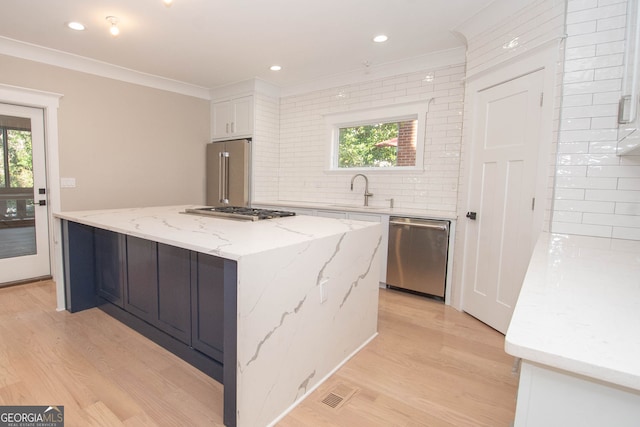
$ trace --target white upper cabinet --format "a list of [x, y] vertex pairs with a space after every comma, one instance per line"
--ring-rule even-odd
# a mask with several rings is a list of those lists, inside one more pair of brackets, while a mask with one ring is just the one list
[[632, 1], [628, 4], [626, 28], [626, 40], [624, 66], [622, 85], [622, 96], [619, 101], [618, 120], [618, 138], [617, 155], [636, 155], [640, 154], [640, 71], [640, 30], [637, 26], [640, 22], [640, 9], [637, 1]]
[[242, 97], [213, 103], [211, 111], [212, 119], [212, 140], [223, 139], [227, 139], [239, 137], [251, 137], [253, 132], [253, 96]]

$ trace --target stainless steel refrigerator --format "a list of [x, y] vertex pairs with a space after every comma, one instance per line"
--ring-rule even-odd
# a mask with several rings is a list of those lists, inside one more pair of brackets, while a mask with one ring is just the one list
[[206, 168], [207, 172], [206, 191], [206, 203], [210, 206], [248, 206], [250, 194], [250, 160], [251, 144], [249, 139], [214, 142], [207, 145], [206, 154]]

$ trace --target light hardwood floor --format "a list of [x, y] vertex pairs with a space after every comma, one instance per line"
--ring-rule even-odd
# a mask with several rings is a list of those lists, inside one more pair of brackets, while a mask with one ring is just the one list
[[[222, 426], [222, 386], [197, 370], [97, 309], [93, 309], [73, 314], [55, 311], [55, 291], [53, 282], [47, 281], [0, 289], [0, 405], [65, 405], [66, 426]], [[284, 427], [352, 426], [509, 426], [514, 416], [517, 379], [511, 373], [513, 359], [503, 352], [504, 339], [502, 335], [467, 315], [433, 301], [393, 291], [380, 290], [379, 336], [322, 385], [277, 425]], [[339, 385], [356, 392], [336, 410], [320, 401]]]

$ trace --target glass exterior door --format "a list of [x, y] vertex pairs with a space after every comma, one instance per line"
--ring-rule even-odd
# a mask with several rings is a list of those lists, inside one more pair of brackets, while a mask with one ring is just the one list
[[46, 177], [44, 155], [44, 134], [43, 111], [39, 109], [0, 104], [0, 285], [50, 275], [48, 228], [48, 215], [46, 203]]

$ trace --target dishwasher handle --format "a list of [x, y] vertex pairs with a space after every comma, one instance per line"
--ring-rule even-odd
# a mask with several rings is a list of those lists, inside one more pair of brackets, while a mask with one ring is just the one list
[[444, 231], [447, 230], [448, 226], [439, 224], [429, 223], [406, 222], [394, 221], [390, 220], [389, 223], [390, 225], [403, 226], [413, 227], [420, 228], [424, 228], [435, 229]]

